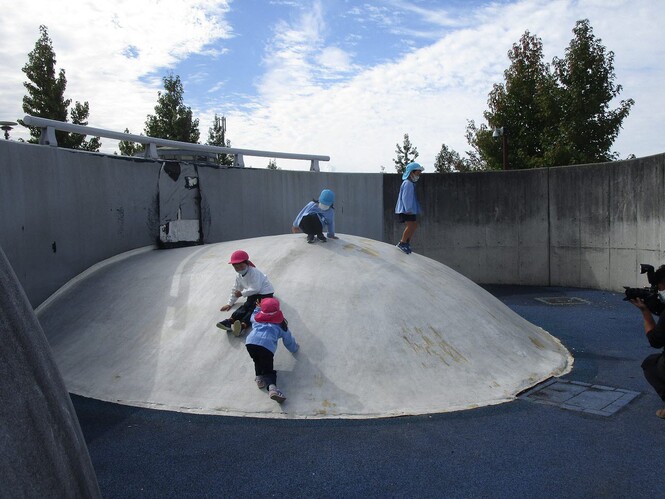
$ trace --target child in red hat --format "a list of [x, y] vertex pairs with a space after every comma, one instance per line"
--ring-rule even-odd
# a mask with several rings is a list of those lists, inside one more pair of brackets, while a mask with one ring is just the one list
[[248, 253], [243, 250], [238, 250], [232, 253], [229, 263], [237, 273], [235, 283], [231, 290], [227, 304], [221, 307], [221, 311], [229, 311], [241, 295], [246, 297], [245, 303], [232, 313], [231, 317], [217, 323], [217, 327], [232, 332], [236, 336], [240, 336], [243, 330], [248, 327], [257, 302], [261, 298], [273, 296], [274, 290], [267, 276], [259, 270], [255, 266], [249, 259]]
[[262, 298], [251, 319], [252, 329], [246, 339], [246, 348], [255, 365], [255, 381], [260, 389], [267, 388], [271, 399], [281, 403], [287, 398], [276, 386], [276, 372], [274, 368], [274, 354], [277, 348], [280, 337], [284, 345], [292, 354], [299, 350], [299, 346], [289, 329], [280, 307], [279, 301], [274, 298]]

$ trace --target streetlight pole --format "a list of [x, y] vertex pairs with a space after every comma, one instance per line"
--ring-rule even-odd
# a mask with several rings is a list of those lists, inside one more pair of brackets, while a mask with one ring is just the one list
[[17, 123], [16, 122], [6, 121], [0, 121], [0, 129], [4, 131], [4, 136], [6, 140], [9, 140], [9, 133], [12, 129], [13, 127], [17, 125]]
[[507, 132], [505, 129], [502, 135], [502, 139], [503, 161], [503, 167], [504, 171], [509, 169], [508, 156], [508, 137]]
[[508, 155], [508, 132], [506, 127], [502, 127], [494, 129], [492, 137], [495, 138], [502, 137], [502, 150], [503, 170], [509, 170]]

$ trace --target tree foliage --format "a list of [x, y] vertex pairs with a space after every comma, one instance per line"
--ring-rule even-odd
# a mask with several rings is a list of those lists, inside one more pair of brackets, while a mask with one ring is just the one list
[[[121, 140], [118, 144], [119, 152], [120, 150], [121, 155], [128, 156], [133, 156], [138, 153], [144, 150], [144, 147], [140, 144], [132, 141], [126, 140]], [[127, 127], [124, 131], [124, 133], [130, 133]]]
[[616, 109], [609, 109], [610, 102], [622, 91], [622, 85], [615, 85], [614, 55], [612, 51], [607, 52], [601, 41], [594, 36], [589, 21], [585, 19], [577, 22], [573, 30], [574, 36], [566, 50], [566, 56], [562, 59], [555, 58], [553, 62], [556, 78], [560, 85], [559, 99], [566, 116], [560, 123], [558, 134], [562, 139], [554, 154], [555, 160], [558, 164], [578, 164], [610, 161], [618, 158], [618, 153], [610, 153], [610, 148], [616, 139], [623, 122], [634, 103], [634, 99], [622, 100]]
[[467, 133], [477, 157], [486, 163], [488, 169], [503, 169], [502, 143], [491, 137], [495, 128], [503, 127], [509, 142], [511, 168], [530, 168], [545, 166], [544, 156], [550, 137], [554, 134], [553, 130], [558, 124], [555, 96], [556, 85], [548, 64], [543, 61], [543, 48], [541, 40], [527, 31], [507, 54], [512, 64], [504, 72], [505, 83], [495, 84], [488, 97], [488, 110], [483, 113], [488, 125], [476, 128], [473, 121], [469, 122]]
[[[223, 116], [219, 116], [215, 113], [213, 122], [213, 126], [209, 128], [208, 135], [208, 139], [206, 143], [208, 145], [223, 147], [231, 147], [231, 141], [225, 138], [226, 128], [226, 118]], [[216, 163], [225, 166], [232, 166], [234, 161], [233, 155], [221, 153], [217, 155]]]
[[402, 146], [398, 142], [396, 145], [396, 150], [397, 158], [393, 160], [397, 173], [404, 173], [406, 166], [417, 158], [419, 154], [416, 147], [413, 146], [409, 138], [409, 134], [405, 132]]
[[191, 143], [198, 143], [200, 133], [198, 127], [199, 123], [198, 119], [193, 119], [191, 108], [184, 105], [183, 100], [184, 90], [179, 76], [170, 74], [162, 78], [165, 92], [158, 92], [157, 104], [154, 108], [155, 114], [147, 116], [144, 132], [147, 136]]
[[[88, 140], [85, 139], [86, 135], [76, 134], [68, 134], [66, 141], [65, 147], [69, 147], [73, 149], [79, 149], [89, 151], [99, 151], [101, 145], [100, 137], [93, 137]], [[88, 126], [89, 106], [87, 101], [82, 104], [77, 101], [71, 111], [71, 115], [72, 123], [79, 125]]]
[[[60, 69], [56, 75], [56, 58], [51, 39], [46, 26], [39, 26], [40, 36], [35, 44], [35, 48], [28, 54], [28, 61], [22, 69], [29, 80], [23, 83], [28, 93], [23, 97], [22, 107], [24, 112], [29, 115], [60, 121], [67, 122], [71, 100], [64, 98], [67, 82], [64, 69]], [[56, 131], [56, 138], [60, 147], [93, 151], [98, 151], [101, 146], [100, 137], [94, 137], [89, 140], [85, 139], [87, 135]], [[71, 111], [72, 124], [88, 125], [89, 105], [87, 101], [82, 104], [77, 101]], [[28, 142], [37, 143], [42, 130], [38, 127], [29, 127], [31, 136]]]
[[502, 141], [492, 138], [493, 129], [503, 127], [507, 138], [510, 168], [517, 169], [608, 161], [618, 156], [609, 150], [617, 137], [623, 121], [627, 116], [634, 101], [630, 99], [621, 102], [617, 109], [610, 109], [610, 103], [620, 93], [622, 86], [614, 84], [613, 52], [608, 52], [594, 35], [588, 20], [580, 20], [572, 31], [574, 35], [563, 59], [554, 58], [551, 65], [544, 62], [542, 40], [526, 31], [508, 53], [510, 65], [504, 72], [504, 83], [494, 85], [488, 97], [488, 110], [483, 113], [486, 122], [478, 126], [472, 120], [467, 123], [466, 138], [472, 149], [468, 152], [470, 169], [502, 169]]
[[440, 173], [451, 173], [457, 171], [461, 172], [464, 171], [468, 171], [469, 168], [465, 159], [461, 157], [459, 153], [449, 148], [446, 144], [442, 144], [441, 150], [437, 155], [435, 159], [434, 168], [435, 172]]
[[281, 169], [277, 166], [276, 159], [270, 159], [266, 168], [269, 169], [274, 170], [278, 170]]

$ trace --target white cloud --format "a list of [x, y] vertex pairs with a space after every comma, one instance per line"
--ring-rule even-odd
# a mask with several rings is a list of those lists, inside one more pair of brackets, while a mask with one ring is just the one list
[[[210, 81], [195, 105], [189, 104], [200, 121], [201, 136], [204, 141], [214, 113], [224, 110], [233, 147], [331, 155], [333, 160], [323, 170], [378, 172], [381, 165], [392, 173], [396, 145], [408, 132], [423, 164], [430, 168], [443, 142], [462, 154], [468, 147], [463, 134], [468, 118], [480, 123], [492, 83], [502, 82], [512, 44], [527, 30], [543, 39], [545, 60], [563, 56], [576, 20], [589, 18], [596, 35], [615, 56], [616, 82], [623, 85], [622, 99], [632, 97], [637, 101], [614, 148], [624, 156], [631, 152], [641, 156], [662, 152], [659, 128], [665, 105], [661, 89], [665, 74], [661, 29], [665, 14], [658, 0], [526, 0], [494, 2], [463, 10], [424, 9], [422, 1], [386, 1], [353, 5], [346, 18], [372, 23], [372, 27], [333, 36], [326, 2], [272, 2], [285, 9], [292, 6], [299, 17], [265, 26], [264, 33], [273, 33], [263, 58], [263, 72], [256, 81], [256, 87], [221, 96], [229, 81], [226, 76]], [[39, 35], [38, 24], [48, 25], [59, 67], [67, 69], [67, 98], [90, 101], [90, 125], [122, 131], [127, 127], [136, 134], [142, 131], [147, 113], [152, 113], [163, 74], [192, 54], [218, 57], [226, 52], [223, 41], [237, 32], [248, 37], [242, 26], [228, 26], [229, 1], [172, 2], [145, 0], [99, 3], [88, 0], [72, 4], [53, 0], [29, 2], [0, 19], [0, 36], [11, 43], [0, 45], [0, 111], [0, 120], [20, 119], [24, 76], [21, 70]], [[342, 49], [350, 39], [359, 51], [375, 29], [402, 30], [412, 46], [387, 48], [376, 58], [387, 62], [361, 68], [354, 53]], [[246, 158], [248, 164], [263, 168], [266, 160]], [[408, 26], [395, 14], [409, 10]], [[205, 81], [205, 70], [186, 77]], [[300, 161], [288, 167], [306, 169], [310, 166]], [[423, 37], [434, 34], [437, 38], [423, 46]]]
[[[339, 171], [378, 171], [381, 165], [392, 171], [396, 145], [407, 132], [413, 144], [418, 147], [423, 164], [431, 166], [443, 143], [462, 153], [468, 149], [464, 134], [468, 118], [482, 124], [488, 94], [494, 83], [503, 81], [503, 72], [508, 66], [507, 52], [526, 30], [543, 39], [546, 62], [556, 56], [563, 57], [577, 19], [590, 18], [596, 34], [609, 50], [615, 51], [617, 82], [625, 84], [622, 98], [634, 97], [638, 100], [615, 147], [623, 156], [635, 151], [638, 155], [661, 152], [660, 139], [647, 129], [662, 112], [664, 100], [657, 88], [663, 80], [661, 37], [658, 33], [664, 17], [656, 2], [647, 0], [640, 1], [590, 2], [566, 0], [548, 1], [543, 0], [496, 4], [468, 13], [468, 27], [449, 32], [431, 45], [415, 50], [398, 60], [369, 68], [346, 80], [329, 85], [311, 78], [306, 80], [307, 90], [303, 93], [300, 80], [281, 81], [279, 91], [266, 94], [269, 98], [261, 102], [260, 109], [246, 116], [235, 115], [238, 136], [252, 138], [255, 144], [265, 144], [267, 149], [329, 154], [333, 157], [329, 168]], [[390, 22], [385, 8], [372, 7], [384, 23]], [[302, 74], [314, 74], [303, 57], [300, 61]], [[649, 67], [650, 75], [637, 70], [635, 60]], [[637, 149], [625, 150], [625, 143], [635, 144]], [[454, 21], [433, 19], [439, 23], [454, 24]], [[658, 112], [647, 115], [649, 109]]]
[[314, 59], [323, 67], [324, 71], [330, 71], [334, 75], [341, 73], [346, 73], [354, 69], [354, 65], [352, 63], [352, 56], [347, 52], [337, 47], [324, 47]]
[[[128, 127], [136, 134], [142, 129], [147, 114], [153, 112], [158, 90], [162, 88], [161, 79], [156, 73], [193, 53], [204, 51], [214, 41], [232, 36], [232, 31], [223, 18], [229, 7], [227, 1], [200, 0], [191, 2], [148, 0], [101, 2], [87, 0], [74, 3], [50, 0], [37, 0], [22, 5], [0, 19], [0, 35], [4, 40], [12, 39], [12, 44], [5, 44], [5, 52], [1, 54], [0, 70], [5, 78], [0, 95], [0, 109], [9, 114], [2, 119], [23, 117], [22, 98], [25, 93], [22, 83], [26, 78], [21, 69], [39, 36], [39, 24], [46, 25], [53, 43], [58, 69], [64, 68], [67, 76], [66, 98], [90, 102], [90, 123], [97, 127], [118, 130]], [[12, 136], [28, 138], [27, 132], [18, 128]]]

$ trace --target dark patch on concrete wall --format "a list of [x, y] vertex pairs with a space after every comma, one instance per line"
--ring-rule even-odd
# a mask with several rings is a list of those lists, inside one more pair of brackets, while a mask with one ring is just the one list
[[160, 236], [158, 243], [162, 248], [172, 248], [200, 244], [202, 240], [201, 229], [201, 197], [199, 187], [199, 179], [196, 165], [192, 163], [175, 161], [167, 161], [162, 164], [159, 179], [159, 214]]

